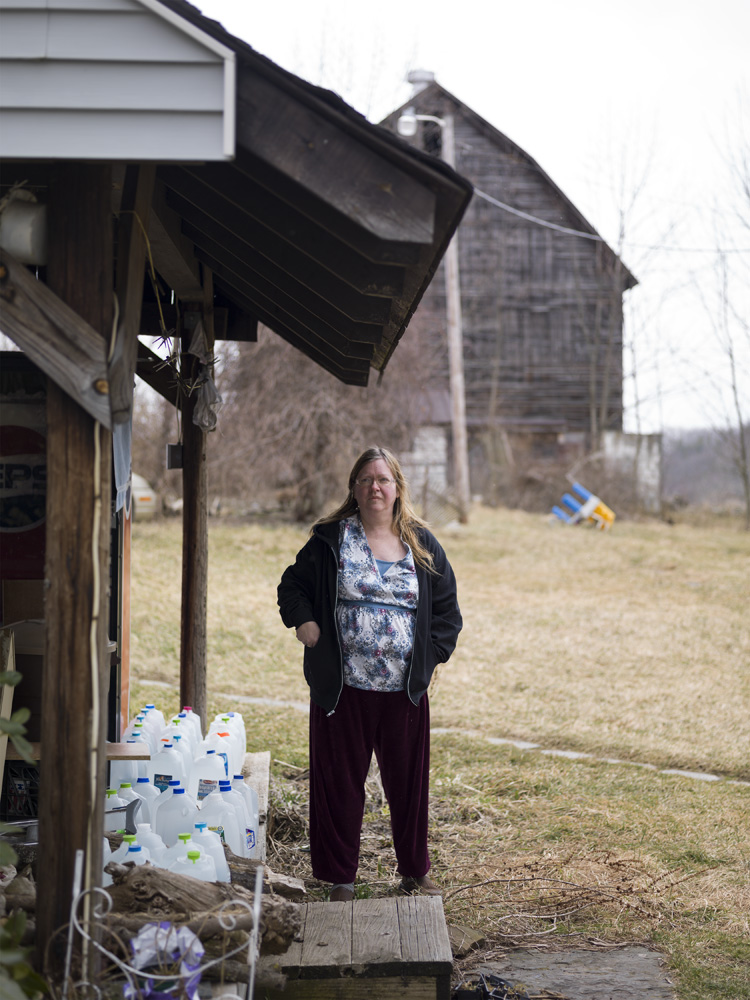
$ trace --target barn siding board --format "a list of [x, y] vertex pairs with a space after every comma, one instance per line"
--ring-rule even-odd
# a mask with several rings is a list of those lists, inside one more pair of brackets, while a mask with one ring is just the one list
[[[604, 427], [622, 429], [622, 293], [629, 277], [606, 245], [547, 229], [506, 212], [475, 196], [468, 208], [458, 233], [464, 342], [464, 369], [467, 417], [472, 427], [499, 421], [510, 426], [525, 420], [555, 421], [566, 431], [589, 431], [591, 423], [590, 388], [593, 383], [598, 408], [608, 379], [608, 404]], [[481, 191], [525, 213], [568, 228], [594, 231], [531, 158], [435, 83], [409, 101], [419, 114], [455, 116], [456, 168]], [[445, 281], [442, 267], [417, 312], [416, 323], [435, 355], [445, 335]], [[448, 387], [447, 369], [435, 373], [436, 388]], [[384, 123], [394, 128], [400, 109]], [[607, 376], [607, 344], [611, 337], [612, 347]], [[417, 146], [425, 139], [418, 134], [413, 141]]]

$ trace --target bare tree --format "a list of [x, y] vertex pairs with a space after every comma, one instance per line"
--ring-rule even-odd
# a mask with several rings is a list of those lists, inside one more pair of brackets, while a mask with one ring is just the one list
[[268, 330], [261, 327], [257, 344], [243, 344], [222, 374], [220, 386], [224, 401], [218, 429], [208, 456], [212, 490], [219, 484], [223, 495], [241, 498], [247, 503], [279, 496], [291, 507], [296, 518], [306, 521], [317, 516], [330, 500], [339, 496], [354, 458], [366, 446], [378, 443], [401, 453], [411, 445], [419, 387], [416, 360], [421, 351], [419, 338], [407, 335], [398, 349], [398, 359], [390, 364], [380, 385], [374, 376], [368, 388], [346, 386]]

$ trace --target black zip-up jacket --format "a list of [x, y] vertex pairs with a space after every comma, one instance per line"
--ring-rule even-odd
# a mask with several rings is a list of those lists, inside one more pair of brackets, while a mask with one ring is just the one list
[[[314, 702], [330, 714], [335, 710], [343, 687], [343, 664], [335, 616], [339, 558], [339, 521], [315, 526], [312, 536], [297, 555], [295, 562], [285, 570], [278, 588], [278, 602], [282, 619], [286, 626], [296, 628], [306, 622], [315, 621], [322, 631], [316, 646], [304, 650], [304, 673]], [[419, 590], [413, 649], [405, 687], [410, 699], [416, 706], [428, 688], [435, 666], [448, 660], [455, 647], [462, 624], [454, 573], [440, 544], [428, 529], [419, 529], [420, 543], [433, 555], [435, 574], [415, 564]]]

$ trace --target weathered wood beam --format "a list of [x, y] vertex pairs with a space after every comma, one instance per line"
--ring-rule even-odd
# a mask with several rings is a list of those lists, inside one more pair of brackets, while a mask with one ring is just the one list
[[146, 257], [146, 233], [155, 177], [155, 164], [131, 164], [126, 167], [122, 193], [118, 232], [118, 256], [115, 288], [119, 306], [119, 319], [114, 350], [110, 363], [110, 404], [113, 422], [120, 423], [130, 419], [133, 405], [133, 388], [144, 281], [144, 268]]
[[[215, 335], [217, 340], [222, 340], [248, 342], [257, 342], [258, 336], [258, 319], [254, 312], [249, 312], [242, 308], [227, 295], [219, 282], [215, 282], [215, 296], [214, 317]], [[226, 318], [222, 320], [222, 313]]]
[[151, 211], [149, 215], [148, 230], [152, 254], [156, 269], [178, 298], [187, 301], [201, 301], [203, 295], [198, 262], [194, 258], [192, 244], [182, 233], [180, 216], [166, 204], [164, 183], [157, 181], [154, 191]]
[[[177, 308], [167, 303], [161, 303], [161, 307], [155, 302], [146, 301], [142, 304], [140, 330], [140, 335], [160, 338], [163, 334], [161, 323], [162, 315], [167, 329], [175, 331], [177, 322]], [[230, 323], [229, 309], [225, 306], [214, 305], [214, 322], [215, 336], [217, 340], [233, 339]]]
[[214, 284], [213, 279], [213, 273], [209, 267], [203, 267], [203, 320], [209, 351], [213, 352], [216, 337], [215, 332]]
[[365, 144], [336, 118], [304, 103], [246, 64], [239, 64], [237, 87], [239, 112], [237, 143], [260, 158], [380, 241], [430, 244], [434, 236], [436, 197], [424, 184]]
[[[192, 421], [198, 394], [194, 393], [183, 401], [183, 522], [180, 687], [181, 704], [191, 706], [205, 721], [207, 704], [207, 653], [208, 511], [206, 447], [207, 434]], [[183, 357], [188, 358], [189, 335], [186, 331], [183, 335]], [[188, 377], [194, 376], [198, 367], [197, 358], [192, 358], [193, 365]]]
[[[40, 959], [48, 946], [51, 969], [59, 974], [64, 959], [65, 935], [52, 936], [69, 922], [76, 850], [86, 851], [85, 883], [100, 884], [105, 764], [104, 746], [107, 716], [108, 662], [108, 573], [112, 461], [111, 435], [50, 379], [47, 396], [46, 596], [45, 601], [46, 636], [42, 688], [42, 729], [44, 743], [52, 752], [42, 754], [39, 802], [39, 839], [37, 937]], [[52, 167], [48, 202], [49, 242], [48, 280], [50, 288], [108, 342], [112, 320], [112, 259], [111, 172], [108, 166], [71, 162]]]
[[49, 378], [98, 421], [111, 429], [106, 340], [73, 309], [4, 250], [0, 249], [0, 327]]
[[177, 382], [163, 360], [146, 345], [139, 341], [136, 373], [139, 377], [171, 404], [176, 406], [180, 396], [180, 390]]

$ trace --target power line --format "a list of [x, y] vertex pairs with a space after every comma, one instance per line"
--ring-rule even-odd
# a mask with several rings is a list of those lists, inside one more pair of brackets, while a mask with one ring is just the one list
[[[565, 234], [587, 239], [597, 242], [608, 243], [605, 239], [597, 234], [589, 233], [558, 225], [526, 213], [496, 199], [475, 187], [474, 194], [496, 207], [533, 223]], [[684, 247], [655, 244], [641, 244], [623, 241], [623, 245], [637, 249], [656, 250], [689, 253], [750, 253], [750, 248]]]

